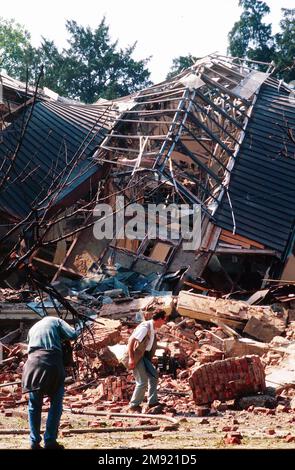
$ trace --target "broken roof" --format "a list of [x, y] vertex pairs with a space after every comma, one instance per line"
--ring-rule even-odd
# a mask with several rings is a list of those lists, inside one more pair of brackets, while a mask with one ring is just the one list
[[[287, 130], [294, 128], [294, 106], [289, 97], [290, 91], [286, 85], [270, 77], [272, 67], [267, 67], [265, 72], [258, 71], [255, 63], [250, 66], [248, 62], [213, 54], [200, 60], [173, 78], [112, 102], [103, 99], [93, 106], [60, 102], [48, 99], [36, 105], [21, 148], [17, 172], [25, 168], [32, 184], [26, 189], [23, 178], [1, 197], [1, 206], [19, 215], [23, 214], [40, 189], [40, 183], [51, 167], [57, 174], [65, 164], [65, 160], [76, 154], [84, 139], [88, 143], [82, 165], [78, 171], [81, 179], [90, 177], [85, 168], [108, 164], [116, 187], [121, 191], [132, 185], [132, 199], [140, 196], [143, 203], [151, 202], [198, 203], [213, 223], [235, 234], [250, 238], [263, 246], [274, 250], [284, 257], [293, 242], [294, 220], [292, 172], [294, 163], [295, 145]], [[1, 157], [16, 144], [21, 118], [2, 133]], [[34, 169], [31, 159], [34, 155]], [[90, 159], [93, 154], [95, 162]]]
[[[106, 137], [95, 154], [97, 161], [112, 161], [117, 186], [125, 187], [145, 175], [146, 201], [150, 200], [151, 191], [160, 181], [167, 202], [200, 203], [204, 211], [214, 223], [237, 234], [246, 236], [284, 255], [293, 233], [294, 219], [292, 172], [294, 163], [295, 145], [288, 135], [288, 128], [294, 128], [294, 105], [289, 99], [290, 90], [285, 84], [270, 77], [270, 66], [265, 73], [252, 68], [244, 62], [216, 55], [212, 55], [197, 61], [193, 66], [171, 79], [143, 90], [129, 97], [129, 105], [117, 120], [116, 124]], [[142, 192], [142, 182], [137, 188]]]
[[176, 192], [189, 202], [202, 203], [204, 211], [208, 211], [209, 203], [218, 202], [218, 195], [222, 189], [224, 179], [228, 176], [240, 143], [240, 138], [251, 103], [249, 99], [268, 75], [260, 72], [253, 71], [247, 67], [239, 67], [232, 62], [216, 56], [211, 56], [199, 61], [191, 67], [172, 79], [141, 91], [131, 97], [129, 109], [118, 118], [116, 125], [103, 142], [96, 154], [96, 158], [102, 161], [106, 159], [121, 167], [132, 167], [132, 173], [150, 169], [174, 185]]
[[29, 212], [33, 206], [53, 189], [58, 187], [60, 192], [56, 198], [55, 205], [83, 183], [89, 182], [92, 176], [98, 172], [100, 168], [90, 157], [95, 148], [101, 141], [113, 122], [114, 116], [110, 105], [93, 105], [67, 104], [54, 101], [44, 101], [31, 104], [23, 110], [20, 116], [1, 132], [0, 156], [2, 164], [0, 175], [2, 179], [9, 168], [9, 179], [1, 189], [0, 210], [17, 218], [22, 218]]
[[235, 164], [232, 170], [228, 191], [229, 199], [225, 194], [215, 214], [216, 222], [219, 226], [255, 240], [280, 252], [285, 255], [292, 240], [292, 234], [294, 229], [295, 211], [294, 201], [295, 143], [288, 137], [288, 129], [295, 128], [295, 111], [294, 104], [290, 98], [290, 92], [284, 86], [280, 87], [277, 81], [269, 79], [261, 86], [245, 131], [245, 136], [235, 160]]

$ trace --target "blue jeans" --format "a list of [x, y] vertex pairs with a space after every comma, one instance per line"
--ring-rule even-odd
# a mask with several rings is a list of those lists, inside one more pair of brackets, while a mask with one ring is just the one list
[[[50, 407], [46, 422], [46, 430], [44, 436], [45, 445], [56, 442], [60, 420], [62, 413], [62, 408], [64, 392], [64, 384], [62, 384], [50, 400]], [[37, 443], [41, 442], [40, 430], [41, 426], [41, 414], [44, 394], [39, 391], [34, 391], [29, 393], [28, 413], [30, 432], [30, 440], [31, 444]]]
[[134, 407], [139, 406], [143, 400], [147, 387], [148, 389], [148, 404], [152, 405], [158, 402], [157, 392], [158, 376], [157, 372], [155, 377], [148, 373], [144, 364], [143, 358], [141, 359], [136, 366], [133, 371], [133, 373], [136, 383], [135, 389], [132, 396], [130, 401], [130, 405]]

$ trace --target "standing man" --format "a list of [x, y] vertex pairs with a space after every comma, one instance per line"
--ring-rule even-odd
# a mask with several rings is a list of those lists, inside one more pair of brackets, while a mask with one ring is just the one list
[[129, 369], [132, 369], [136, 383], [135, 389], [131, 398], [129, 406], [129, 410], [136, 413], [140, 413], [142, 410], [140, 406], [144, 398], [145, 392], [148, 385], [148, 409], [151, 409], [158, 405], [159, 405], [157, 393], [158, 374], [156, 369], [151, 362], [157, 346], [157, 343], [155, 331], [161, 327], [165, 323], [166, 319], [165, 311], [161, 310], [154, 313], [151, 320], [142, 322], [134, 331], [129, 339], [128, 346], [129, 361], [128, 365]]
[[63, 449], [64, 447], [56, 441], [62, 410], [64, 391], [64, 387], [65, 371], [63, 363], [62, 348], [62, 340], [75, 340], [80, 332], [77, 331], [62, 319], [49, 316], [47, 316], [33, 325], [28, 334], [28, 359], [24, 367], [22, 379], [22, 387], [24, 393], [29, 392], [28, 413], [30, 432], [30, 449], [43, 449], [40, 445], [41, 439], [40, 433], [42, 405], [44, 395], [48, 395], [50, 399], [50, 408], [48, 412], [44, 437], [44, 445], [45, 449]]

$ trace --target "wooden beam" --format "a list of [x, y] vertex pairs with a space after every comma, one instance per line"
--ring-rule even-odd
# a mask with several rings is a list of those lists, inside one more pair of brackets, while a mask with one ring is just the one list
[[239, 240], [225, 236], [226, 235], [221, 234], [220, 236], [220, 240], [236, 246], [236, 245], [241, 246], [241, 247], [250, 249], [250, 244], [245, 243]]
[[234, 234], [228, 230], [222, 229], [220, 239], [226, 238], [227, 240], [223, 241], [228, 241], [228, 238], [229, 239], [233, 240], [230, 242], [233, 244], [240, 245], [244, 244], [245, 245], [251, 245], [249, 246], [245, 246], [245, 248], [250, 248], [250, 246], [252, 246], [260, 249], [264, 249], [265, 245], [253, 240], [237, 234]]
[[247, 320], [242, 318], [235, 314], [218, 312], [219, 306], [218, 302], [227, 305], [225, 300], [219, 299], [218, 300], [212, 297], [206, 296], [185, 291], [181, 291], [178, 296], [177, 309], [180, 315], [210, 323], [215, 323], [219, 320], [231, 327], [242, 330], [245, 326]]
[[196, 284], [193, 283], [185, 280], [184, 283], [184, 284], [189, 286], [197, 290], [198, 290], [202, 291], [207, 290], [206, 287]]
[[243, 255], [244, 254], [267, 255], [274, 256], [280, 258], [280, 254], [277, 252], [273, 250], [267, 249], [254, 249], [238, 248], [222, 247], [218, 247], [215, 251], [216, 253], [233, 254], [239, 254]]
[[75, 271], [69, 268], [66, 268], [57, 264], [50, 262], [41, 258], [34, 257], [33, 259], [33, 263], [35, 261], [57, 270], [59, 269], [66, 272], [79, 278], [82, 278], [83, 276]]

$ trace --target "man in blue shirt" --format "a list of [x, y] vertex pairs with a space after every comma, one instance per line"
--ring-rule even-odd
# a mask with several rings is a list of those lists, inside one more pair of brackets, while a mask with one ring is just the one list
[[30, 445], [31, 449], [43, 449], [40, 445], [41, 439], [40, 433], [42, 405], [44, 395], [48, 395], [50, 399], [50, 408], [48, 412], [44, 437], [44, 445], [45, 449], [63, 449], [64, 447], [56, 441], [62, 410], [64, 391], [64, 387], [65, 371], [63, 363], [62, 348], [62, 340], [73, 340], [77, 338], [80, 331], [73, 328], [62, 319], [50, 316], [46, 316], [35, 324], [29, 331], [28, 336], [28, 359], [24, 367], [22, 381], [23, 393], [29, 392], [28, 413], [30, 432]]

